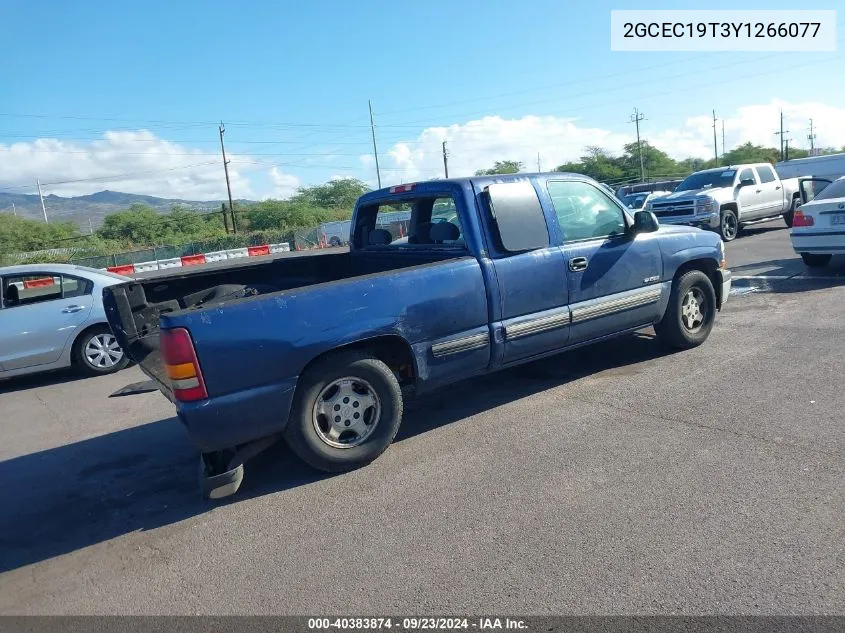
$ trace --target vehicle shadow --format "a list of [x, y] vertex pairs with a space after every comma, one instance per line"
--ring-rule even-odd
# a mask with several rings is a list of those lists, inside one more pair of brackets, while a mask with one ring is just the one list
[[[66, 368], [8, 378], [0, 380], [0, 395], [20, 391], [78, 381], [81, 381], [98, 378], [98, 376], [88, 376], [76, 371], [72, 366]], [[129, 369], [134, 365], [130, 364]]]
[[[198, 458], [177, 418], [173, 417], [0, 462], [0, 479], [4, 487], [4, 501], [0, 516], [0, 572], [5, 572], [94, 545], [131, 532], [150, 530], [206, 513], [218, 505], [239, 503], [251, 498], [306, 485], [333, 476], [313, 470], [294, 457], [285, 444], [281, 442], [247, 463], [243, 485], [236, 495], [216, 503], [201, 500], [198, 489]], [[494, 374], [452, 385], [409, 404], [397, 443], [514, 400], [521, 399], [589, 374], [605, 371], [633, 372], [632, 366], [665, 354], [652, 335], [642, 334], [611, 341]]]

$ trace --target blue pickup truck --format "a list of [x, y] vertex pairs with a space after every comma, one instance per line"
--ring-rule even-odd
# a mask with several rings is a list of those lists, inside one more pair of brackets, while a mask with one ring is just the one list
[[721, 239], [714, 233], [686, 226], [661, 226], [650, 211], [631, 212], [593, 180], [576, 174], [553, 173], [440, 180], [385, 188], [363, 195], [355, 206], [348, 252], [281, 258], [223, 268], [208, 267], [111, 286], [103, 292], [109, 322], [121, 346], [158, 388], [175, 404], [181, 422], [200, 451], [205, 495], [214, 498], [234, 493], [240, 485], [245, 460], [282, 437], [299, 457], [319, 470], [340, 472], [368, 464], [389, 447], [402, 421], [403, 399], [472, 376], [487, 373], [651, 326], [666, 345], [687, 349], [705, 341], [729, 293], [731, 280]]

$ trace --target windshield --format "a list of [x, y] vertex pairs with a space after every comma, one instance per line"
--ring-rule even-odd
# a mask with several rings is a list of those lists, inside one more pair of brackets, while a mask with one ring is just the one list
[[640, 194], [635, 194], [627, 195], [621, 198], [622, 202], [627, 206], [632, 209], [638, 209], [642, 208], [649, 193], [642, 193]]
[[724, 170], [712, 170], [693, 174], [686, 178], [674, 191], [686, 191], [710, 188], [719, 188], [732, 186], [736, 170], [730, 169]]

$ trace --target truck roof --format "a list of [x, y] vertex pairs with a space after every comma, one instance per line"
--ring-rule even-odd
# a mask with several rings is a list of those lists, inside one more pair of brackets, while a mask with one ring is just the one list
[[581, 180], [599, 184], [596, 180], [584, 175], [570, 172], [534, 172], [530, 173], [500, 174], [454, 178], [425, 180], [386, 187], [368, 192], [361, 197], [361, 201], [377, 200], [400, 193], [409, 192], [418, 188], [422, 191], [435, 189], [442, 184], [462, 186], [474, 183], [511, 182], [517, 182], [540, 177], [552, 177], [560, 179], [570, 179]]

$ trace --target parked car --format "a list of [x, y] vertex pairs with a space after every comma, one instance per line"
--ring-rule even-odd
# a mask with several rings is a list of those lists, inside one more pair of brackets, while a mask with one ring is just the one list
[[[686, 349], [705, 342], [731, 287], [723, 243], [716, 234], [689, 227], [660, 227], [652, 212], [632, 213], [591, 179], [576, 174], [498, 175], [407, 184], [366, 193], [355, 206], [349, 252], [280, 259], [232, 269], [181, 270], [171, 277], [131, 281], [104, 289], [106, 312], [120, 344], [177, 409], [178, 416], [201, 453], [204, 493], [214, 498], [234, 493], [241, 482], [244, 461], [282, 436], [302, 460], [323, 471], [346, 471], [373, 461], [388, 447], [402, 423], [403, 399], [466, 378], [524, 363], [575, 347], [653, 326], [665, 345]], [[383, 218], [399, 204], [411, 209], [407, 242], [383, 228]], [[453, 220], [431, 222], [433, 209], [455, 206]]]
[[668, 180], [649, 182], [644, 182], [629, 184], [618, 187], [616, 194], [620, 199], [625, 196], [638, 193], [649, 193], [657, 191], [667, 191], [672, 192], [683, 181], [678, 179], [673, 180]]
[[639, 210], [644, 208], [650, 200], [668, 195], [672, 192], [669, 191], [653, 191], [649, 192], [633, 193], [619, 198], [628, 208], [635, 210]]
[[806, 265], [812, 267], [822, 267], [827, 265], [834, 254], [845, 254], [845, 176], [832, 182], [827, 179], [815, 178], [804, 180], [800, 184], [802, 204], [796, 211], [790, 236], [793, 248], [802, 258]]
[[72, 265], [54, 264], [36, 264], [0, 268], [0, 282], [2, 289], [0, 300], [0, 379], [72, 366], [78, 371], [90, 375], [109, 374], [125, 367], [128, 361], [108, 325], [102, 302], [103, 288], [127, 282], [130, 278], [95, 269]]
[[724, 241], [731, 241], [737, 236], [742, 226], [747, 223], [782, 216], [787, 226], [792, 226], [793, 212], [800, 202], [797, 179], [781, 180], [770, 164], [762, 163], [723, 167], [696, 172], [688, 177], [669, 195], [649, 202], [647, 208], [655, 214], [663, 224], [682, 224], [715, 229]]

